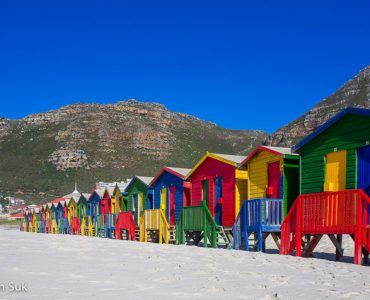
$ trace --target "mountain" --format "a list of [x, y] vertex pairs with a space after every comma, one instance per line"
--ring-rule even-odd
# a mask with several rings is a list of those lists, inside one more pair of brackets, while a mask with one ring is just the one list
[[265, 144], [277, 146], [291, 146], [305, 136], [309, 134], [336, 114], [343, 109], [350, 106], [355, 107], [370, 108], [370, 66], [368, 66], [352, 79], [346, 83], [337, 91], [332, 95], [324, 99], [317, 105], [311, 109], [306, 113], [287, 125], [278, 130], [266, 139]]
[[259, 130], [241, 131], [224, 129], [213, 123], [203, 121], [193, 116], [170, 111], [160, 104], [140, 102], [135, 100], [129, 100], [110, 105], [90, 104], [75, 104], [44, 113], [34, 114], [19, 120], [0, 119], [0, 194], [17, 196], [38, 203], [69, 193], [77, 182], [80, 191], [91, 191], [96, 181], [112, 181], [137, 175], [154, 175], [158, 169], [165, 165], [184, 167], [192, 167], [206, 151], [244, 155], [267, 138], [267, 134]]

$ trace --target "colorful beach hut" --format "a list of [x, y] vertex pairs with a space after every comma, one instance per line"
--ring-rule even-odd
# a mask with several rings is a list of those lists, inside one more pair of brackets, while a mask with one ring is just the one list
[[104, 194], [104, 190], [100, 191], [96, 190], [94, 190], [90, 195], [87, 202], [89, 214], [93, 227], [93, 235], [103, 237], [104, 235], [104, 225], [102, 211], [102, 198]]
[[34, 232], [39, 233], [41, 232], [41, 220], [40, 211], [40, 207], [34, 207], [32, 210], [34, 225]]
[[76, 188], [75, 188], [74, 192], [71, 194], [70, 198], [66, 200], [66, 202], [68, 210], [68, 219], [70, 226], [70, 234], [74, 235], [79, 234], [80, 234], [80, 224], [78, 216], [78, 204], [79, 200], [82, 195], [78, 192]]
[[278, 247], [281, 227], [284, 215], [286, 215], [299, 193], [299, 156], [292, 152], [290, 148], [263, 146], [257, 146], [250, 154], [240, 165], [238, 169], [248, 171], [248, 186], [244, 186], [243, 188], [247, 197], [241, 200], [248, 200], [243, 203], [240, 211], [234, 225], [234, 247], [237, 249], [249, 250], [250, 235], [254, 235], [254, 241], [253, 246], [257, 246], [257, 251], [262, 251], [265, 247], [265, 239], [270, 235], [272, 235]]
[[121, 211], [117, 214], [117, 218], [115, 224], [115, 238], [122, 240], [122, 239], [127, 240], [136, 240], [136, 223], [133, 216], [132, 212], [128, 208], [128, 194], [126, 190], [132, 179], [128, 179], [126, 182], [117, 184], [117, 188], [118, 187], [121, 194], [121, 204], [120, 209]]
[[116, 224], [117, 218], [119, 214], [122, 210], [122, 193], [117, 183], [113, 187], [109, 187], [108, 190], [111, 197], [111, 205], [110, 209], [111, 213], [110, 218], [110, 223], [111, 227], [110, 232], [112, 238], [116, 236], [115, 232], [116, 230]]
[[58, 232], [57, 213], [56, 211], [57, 205], [56, 203], [55, 203], [50, 203], [46, 204], [48, 205], [50, 212], [50, 216], [51, 230], [50, 232], [54, 234], [57, 234]]
[[189, 169], [169, 167], [166, 167], [161, 169], [151, 181], [149, 185], [153, 193], [153, 202], [149, 203], [148, 208], [143, 212], [142, 219], [140, 223], [140, 240], [143, 241], [161, 242], [168, 243], [175, 242], [175, 225], [183, 207], [185, 205], [190, 201], [190, 183], [184, 181], [185, 176], [191, 170]]
[[342, 234], [348, 234], [354, 237], [355, 243], [355, 263], [361, 263], [362, 252], [366, 261], [370, 250], [370, 222], [369, 214], [370, 210], [369, 188], [370, 181], [370, 110], [355, 108], [347, 108], [328, 121], [293, 147], [293, 151], [300, 155], [300, 195], [294, 203], [282, 225], [282, 235], [281, 254], [288, 254], [295, 250], [297, 256], [309, 256], [324, 234], [328, 234], [336, 249], [336, 258], [339, 259], [343, 253], [341, 246]]
[[28, 221], [27, 219], [28, 225], [28, 232], [35, 232], [34, 225], [34, 220], [33, 209], [32, 209], [28, 211], [27, 212], [27, 217]]
[[[185, 179], [191, 183], [191, 188], [190, 207], [183, 208], [182, 215], [182, 221], [177, 223], [176, 235], [177, 243], [184, 243], [192, 239], [196, 245], [203, 239], [205, 247], [210, 240], [212, 247], [221, 246], [231, 247], [230, 240], [232, 240], [232, 227], [239, 211], [241, 205], [242, 199], [246, 199], [247, 195], [246, 189], [248, 177], [247, 171], [238, 169], [239, 165], [246, 157], [244, 156], [221, 154], [207, 152], [187, 175]], [[198, 223], [199, 226], [195, 228], [192, 220], [200, 219], [202, 214], [206, 217], [202, 223]]]
[[156, 175], [149, 185], [153, 189], [154, 203], [154, 208], [161, 208], [164, 212], [170, 226], [175, 226], [183, 207], [190, 204], [190, 182], [185, 181], [185, 177], [192, 169], [169, 167], [163, 167]]
[[64, 206], [65, 202], [66, 201], [62, 200], [58, 202], [55, 202], [56, 206], [56, 217], [58, 225], [58, 233], [60, 234], [64, 233], [63, 230], [65, 219], [66, 219], [64, 213]]
[[153, 194], [152, 190], [149, 185], [153, 178], [154, 177], [139, 176], [135, 176], [130, 181], [126, 188], [128, 203], [128, 210], [132, 212], [135, 221], [137, 226], [140, 226], [139, 221], [140, 215], [145, 209], [154, 208], [153, 198]]
[[41, 225], [41, 233], [45, 233], [45, 228], [46, 218], [45, 207], [46, 209], [45, 205], [41, 205], [40, 207], [40, 211]]
[[115, 215], [122, 211], [122, 193], [117, 183], [113, 188], [108, 188], [109, 191], [111, 196], [111, 213]]
[[44, 204], [43, 207], [44, 205], [45, 217], [45, 233], [51, 233], [51, 216], [50, 207], [52, 207], [48, 204]]
[[24, 209], [23, 214], [24, 218], [23, 219], [23, 223], [21, 227], [21, 230], [25, 232], [29, 232], [29, 220], [30, 222], [29, 215], [29, 209], [25, 208], [27, 209]]
[[83, 236], [92, 236], [93, 226], [88, 214], [87, 199], [91, 198], [90, 197], [90, 194], [84, 193], [82, 193], [78, 200], [77, 205], [78, 210], [77, 211], [78, 218], [80, 226], [80, 234]]
[[113, 229], [114, 224], [112, 224], [111, 219], [111, 207], [112, 209], [111, 202], [111, 193], [107, 187], [103, 188], [105, 189], [101, 189], [97, 190], [97, 192], [101, 198], [101, 207], [102, 219], [102, 223], [104, 230], [104, 234], [103, 234], [105, 238], [111, 238], [113, 237], [113, 233], [114, 227]]

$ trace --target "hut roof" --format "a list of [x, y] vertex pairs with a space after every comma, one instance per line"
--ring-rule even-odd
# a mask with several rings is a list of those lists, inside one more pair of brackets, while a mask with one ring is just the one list
[[294, 146], [292, 148], [293, 152], [297, 152], [300, 148], [312, 140], [328, 128], [348, 114], [360, 115], [365, 116], [370, 116], [370, 109], [356, 108], [352, 107], [348, 107], [340, 112], [330, 119], [325, 123], [319, 127], [317, 129], [307, 136]]
[[164, 167], [159, 171], [149, 184], [150, 186], [154, 184], [161, 175], [166, 171], [180, 178], [184, 179], [186, 176], [191, 170], [191, 169], [184, 168], [170, 167]]
[[280, 147], [264, 146], [260, 145], [262, 146], [258, 146], [244, 159], [240, 165], [240, 167], [244, 166], [255, 154], [261, 151], [266, 151], [281, 157], [285, 157], [285, 155], [293, 155], [297, 156], [297, 154], [293, 153], [291, 149], [291, 148], [284, 147]]
[[233, 166], [238, 167], [241, 162], [247, 157], [245, 156], [233, 155], [227, 154], [211, 153], [207, 151], [205, 155], [198, 162], [186, 176], [185, 179], [189, 178], [202, 163], [208, 158], [212, 158], [222, 162]]

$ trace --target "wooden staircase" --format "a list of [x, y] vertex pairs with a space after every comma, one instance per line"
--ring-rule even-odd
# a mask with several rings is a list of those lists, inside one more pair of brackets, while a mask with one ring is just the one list
[[216, 233], [218, 235], [216, 236], [217, 242], [217, 247], [224, 247], [228, 249], [230, 249], [232, 248], [232, 244], [230, 243], [229, 239], [226, 234], [223, 227], [218, 225]]
[[161, 209], [150, 209], [144, 211], [139, 220], [140, 224], [140, 241], [146, 242], [150, 241], [151, 242], [164, 243], [168, 244], [169, 243], [175, 243], [176, 239], [175, 227], [169, 225], [165, 216]]
[[264, 198], [262, 199], [245, 200], [243, 204], [233, 226], [233, 235], [234, 239], [233, 244], [234, 249], [249, 251], [251, 249], [258, 251], [265, 251], [265, 240], [270, 235], [272, 236], [279, 250], [280, 248], [280, 234], [283, 217], [283, 199], [270, 199]]
[[341, 247], [341, 237], [344, 233], [350, 235], [354, 241], [354, 263], [358, 264], [362, 264], [362, 256], [364, 256], [364, 262], [368, 260], [370, 249], [370, 198], [360, 189], [335, 192], [328, 192], [303, 195], [299, 195], [282, 224], [281, 237], [281, 245], [280, 254], [288, 255], [295, 251], [296, 256], [310, 256], [324, 234], [328, 235], [336, 249], [336, 258], [339, 259], [343, 254], [343, 250]]
[[176, 227], [174, 226], [170, 226], [169, 233], [169, 243], [171, 244], [175, 244], [176, 242]]
[[217, 224], [209, 210], [205, 201], [204, 200], [200, 206], [194, 206], [184, 207], [176, 225], [176, 244], [181, 244], [192, 243], [198, 246], [202, 240], [203, 242], [203, 246], [208, 248], [208, 240], [210, 243], [211, 247], [215, 248], [219, 247], [224, 248], [231, 249], [232, 245], [223, 227]]

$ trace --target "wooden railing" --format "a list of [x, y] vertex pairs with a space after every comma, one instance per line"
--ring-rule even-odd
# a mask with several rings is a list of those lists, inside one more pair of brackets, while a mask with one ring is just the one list
[[80, 234], [80, 224], [78, 218], [79, 217], [72, 217], [70, 229], [70, 234], [72, 235], [76, 235]]
[[94, 224], [95, 236], [101, 236], [104, 232], [104, 216], [99, 214], [94, 216]]
[[203, 200], [200, 206], [194, 206], [184, 207], [176, 224], [176, 244], [184, 244], [186, 241], [186, 232], [188, 231], [203, 232], [204, 246], [207, 247], [208, 239], [211, 243], [211, 247], [217, 247], [217, 234], [218, 226], [209, 210], [207, 204]]
[[143, 222], [140, 222], [140, 233], [141, 241], [148, 241], [147, 231], [150, 230], [154, 231], [158, 231], [158, 239], [159, 237], [158, 243], [169, 243], [170, 227], [166, 218], [166, 217], [161, 209], [150, 209], [144, 211], [143, 216]]
[[70, 224], [68, 218], [63, 218], [63, 222], [62, 229], [64, 234], [70, 234]]
[[[58, 225], [56, 221], [56, 219], [52, 219], [51, 222], [51, 233], [56, 234], [58, 233]], [[36, 233], [37, 231], [37, 224], [35, 227]]]
[[104, 237], [107, 238], [111, 238], [111, 214], [103, 214], [102, 217], [103, 215], [104, 233]]
[[46, 220], [45, 223], [45, 233], [51, 233], [51, 222], [50, 220]]
[[159, 219], [160, 217], [159, 228], [159, 242], [160, 244], [163, 242], [167, 244], [169, 243], [170, 227], [165, 215], [163, 211], [164, 210], [160, 210], [160, 214]]
[[280, 228], [283, 220], [283, 199], [274, 199], [264, 198], [262, 199], [245, 200], [233, 226], [234, 246], [235, 249], [243, 249], [247, 251], [249, 250], [248, 242], [248, 238], [251, 233], [258, 233], [258, 251], [262, 251], [262, 239], [263, 232], [280, 232]]
[[88, 235], [86, 236], [92, 236], [93, 234], [93, 225], [90, 216], [84, 216], [86, 217], [81, 217], [80, 226], [80, 231], [82, 236]]
[[63, 233], [63, 218], [60, 217], [58, 220], [58, 233], [61, 234]]
[[282, 237], [280, 254], [289, 254], [296, 250], [296, 256], [302, 256], [302, 236], [306, 234], [349, 234], [354, 236], [355, 246], [354, 260], [357, 264], [361, 263], [362, 253], [362, 245], [370, 253], [370, 234], [369, 230], [370, 224], [370, 198], [361, 190], [345, 190], [347, 191], [330, 192], [302, 195], [298, 197], [289, 212], [282, 225]]
[[135, 236], [136, 230], [136, 225], [135, 221], [131, 212], [120, 212], [117, 217], [116, 223], [115, 224], [116, 228], [115, 232], [116, 236], [116, 239], [122, 239], [122, 230], [127, 230], [127, 231], [128, 237], [127, 235], [128, 240], [136, 240], [136, 234]]

